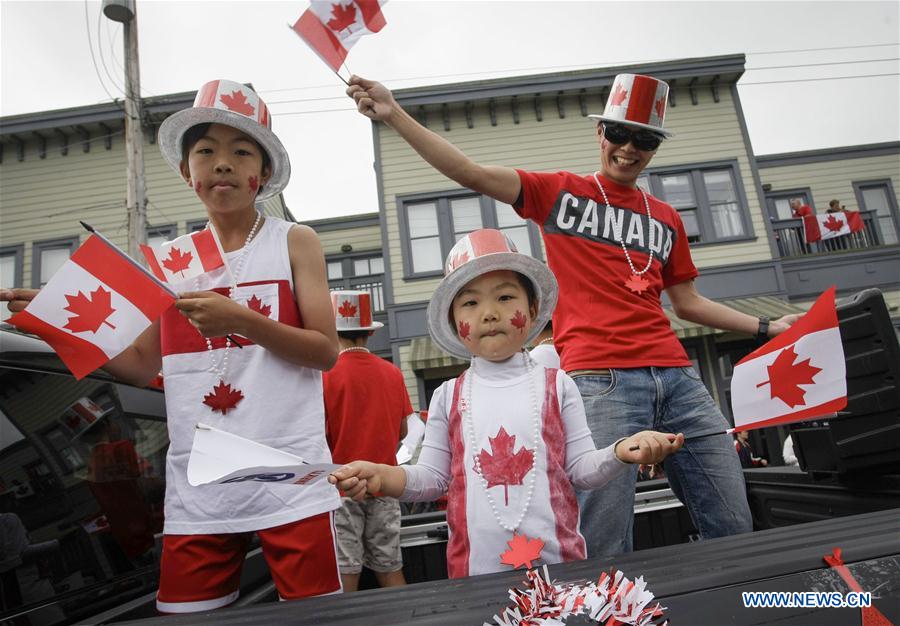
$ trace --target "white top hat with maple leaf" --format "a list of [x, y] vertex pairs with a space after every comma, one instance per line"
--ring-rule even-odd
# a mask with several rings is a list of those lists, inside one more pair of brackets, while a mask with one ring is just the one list
[[602, 121], [625, 124], [642, 128], [661, 134], [666, 137], [672, 137], [673, 133], [664, 128], [664, 123], [669, 87], [665, 82], [649, 76], [633, 74], [618, 74], [615, 79], [602, 115], [592, 114], [587, 117]]
[[193, 107], [178, 112], [165, 119], [159, 129], [158, 142], [162, 153], [167, 162], [179, 173], [182, 156], [182, 142], [185, 132], [193, 126], [208, 123], [217, 123], [237, 128], [256, 140], [267, 153], [271, 162], [271, 176], [255, 200], [260, 201], [275, 195], [285, 188], [290, 178], [290, 164], [288, 154], [281, 142], [271, 129], [271, 116], [265, 103], [252, 88], [234, 81], [221, 79], [208, 82], [197, 92]]
[[429, 303], [426, 314], [429, 331], [433, 340], [445, 351], [460, 358], [469, 358], [471, 354], [460, 340], [454, 327], [450, 322], [449, 315], [454, 297], [467, 283], [484, 274], [498, 270], [507, 270], [520, 273], [532, 281], [538, 301], [538, 312], [526, 341], [530, 342], [539, 334], [551, 317], [558, 298], [558, 285], [554, 275], [544, 263], [528, 255], [519, 253], [511, 239], [499, 230], [491, 229], [482, 229], [471, 232], [459, 240], [450, 251], [445, 264], [445, 276], [436, 288]]
[[331, 292], [332, 305], [335, 312], [335, 324], [338, 332], [369, 330], [376, 330], [383, 327], [383, 323], [372, 320], [371, 294], [365, 291], [345, 290], [337, 290]]

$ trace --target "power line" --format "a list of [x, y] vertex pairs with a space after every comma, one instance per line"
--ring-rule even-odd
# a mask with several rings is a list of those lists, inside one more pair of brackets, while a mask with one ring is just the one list
[[90, 52], [93, 66], [97, 77], [104, 91], [113, 102], [116, 102], [116, 100], [107, 88], [101, 77], [94, 53], [89, 21], [88, 6], [88, 0], [84, 0], [85, 22]]
[[102, 14], [102, 9], [98, 11], [97, 20], [97, 45], [101, 63], [106, 74], [115, 88], [124, 96], [124, 87], [117, 83], [109, 70], [104, 58], [103, 47], [103, 41], [101, 33], [101, 21], [103, 13]]

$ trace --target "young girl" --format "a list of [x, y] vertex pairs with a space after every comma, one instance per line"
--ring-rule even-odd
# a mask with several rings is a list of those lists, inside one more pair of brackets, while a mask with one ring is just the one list
[[422, 453], [416, 466], [394, 467], [357, 460], [336, 471], [329, 479], [353, 498], [377, 493], [410, 501], [431, 500], [448, 493], [447, 519], [450, 532], [447, 550], [448, 572], [451, 578], [498, 571], [512, 567], [585, 559], [585, 543], [580, 533], [574, 488], [597, 489], [631, 463], [655, 463], [682, 447], [683, 437], [644, 430], [600, 451], [595, 450], [580, 397], [573, 381], [562, 371], [537, 365], [522, 347], [545, 326], [557, 301], [556, 280], [544, 264], [520, 253], [501, 231], [485, 229], [468, 234], [453, 247], [447, 261], [445, 275], [429, 303], [427, 315], [430, 335], [441, 348], [457, 356], [471, 357], [471, 367], [454, 381], [445, 382], [432, 396]]
[[[237, 82], [221, 80], [208, 83], [199, 90], [194, 106], [168, 117], [159, 129], [159, 144], [164, 157], [206, 206], [210, 227], [218, 234], [236, 286], [225, 272], [205, 274], [187, 284], [189, 290], [127, 349], [104, 367], [116, 377], [139, 385], [148, 383], [163, 369], [170, 445], [167, 455], [165, 521], [157, 605], [160, 611], [175, 613], [208, 610], [226, 605], [237, 599], [241, 568], [252, 531], [257, 531], [274, 580], [283, 599], [341, 591], [330, 512], [341, 504], [336, 490], [329, 485], [301, 490], [254, 483], [192, 487], [187, 483], [187, 466], [196, 424], [202, 422], [295, 454], [310, 462], [331, 462], [325, 434], [321, 371], [330, 368], [337, 358], [337, 339], [321, 245], [312, 229], [258, 214], [254, 203], [282, 191], [290, 177], [288, 154], [273, 132], [266, 104], [249, 88]], [[31, 295], [16, 289], [9, 309], [21, 310]], [[240, 350], [225, 335], [237, 335]]]

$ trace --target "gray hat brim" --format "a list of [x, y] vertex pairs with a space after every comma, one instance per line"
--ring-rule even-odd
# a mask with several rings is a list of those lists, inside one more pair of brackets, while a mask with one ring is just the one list
[[274, 133], [254, 120], [230, 111], [206, 107], [193, 107], [175, 113], [164, 120], [159, 129], [158, 142], [162, 155], [172, 168], [180, 174], [180, 166], [182, 158], [182, 142], [185, 132], [192, 127], [199, 124], [214, 123], [230, 126], [238, 129], [255, 139], [268, 154], [271, 164], [271, 175], [256, 198], [256, 202], [270, 198], [283, 191], [290, 179], [290, 163], [288, 154], [283, 145]]
[[661, 134], [666, 138], [670, 138], [674, 136], [674, 133], [665, 129], [641, 123], [629, 121], [597, 114], [590, 114], [586, 117], [597, 120], [620, 124], [628, 126], [633, 126], [649, 130], [653, 132]]
[[473, 356], [459, 338], [455, 329], [451, 324], [448, 315], [456, 294], [469, 282], [477, 277], [492, 271], [503, 270], [518, 272], [530, 279], [534, 286], [539, 305], [537, 314], [525, 342], [530, 342], [540, 333], [551, 318], [558, 299], [558, 285], [554, 275], [545, 264], [525, 254], [506, 252], [483, 255], [467, 262], [443, 278], [435, 290], [428, 305], [426, 314], [428, 329], [432, 339], [442, 350], [456, 357], [467, 359]]
[[385, 325], [381, 322], [377, 321], [373, 321], [371, 326], [348, 328], [338, 328], [336, 329], [338, 333], [346, 332], [367, 331], [372, 331], [377, 330], [383, 327]]

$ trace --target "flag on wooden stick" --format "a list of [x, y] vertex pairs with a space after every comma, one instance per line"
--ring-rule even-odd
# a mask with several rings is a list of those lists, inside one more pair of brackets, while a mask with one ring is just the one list
[[52, 347], [77, 379], [81, 379], [123, 351], [177, 299], [174, 294], [113, 244], [98, 234], [92, 234], [41, 290], [25, 309], [7, 321], [24, 331], [38, 335]]
[[736, 431], [746, 430], [811, 419], [835, 413], [847, 405], [846, 367], [835, 305], [835, 287], [823, 293], [807, 313], [787, 330], [741, 360], [734, 368], [731, 384], [732, 407]]
[[386, 24], [381, 8], [388, 0], [311, 0], [310, 6], [291, 27], [324, 62], [337, 72], [345, 60], [350, 49], [360, 37], [380, 31]]

